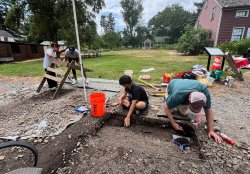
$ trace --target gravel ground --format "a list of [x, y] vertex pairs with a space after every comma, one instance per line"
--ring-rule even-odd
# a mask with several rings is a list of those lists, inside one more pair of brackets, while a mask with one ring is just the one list
[[198, 147], [194, 143], [186, 152], [181, 152], [176, 144], [172, 143], [172, 136], [173, 130], [156, 127], [151, 127], [140, 125], [135, 125], [132, 127], [128, 128], [105, 125], [97, 134], [97, 136], [87, 139], [83, 144], [79, 144], [79, 147], [72, 154], [72, 158], [66, 162], [66, 165], [57, 171], [58, 174], [73, 173], [80, 173], [84, 172], [89, 174], [100, 173], [162, 173], [209, 173], [209, 168], [208, 163], [202, 161], [199, 157], [199, 152]]
[[[170, 140], [171, 129], [162, 131], [162, 129], [149, 127], [145, 128], [152, 130], [153, 133], [141, 133], [142, 126], [137, 126], [126, 129], [122, 127], [110, 126], [106, 126], [98, 132], [97, 136], [88, 138], [81, 141], [73, 152], [70, 160], [65, 159], [64, 164], [57, 172], [60, 173], [85, 173], [176, 173], [212, 173], [211, 169], [208, 162], [203, 162], [201, 159], [195, 160], [185, 158], [198, 159], [198, 148], [191, 148], [191, 153], [180, 153], [179, 149]], [[246, 73], [244, 82], [238, 82], [231, 88], [221, 85], [216, 85], [210, 89], [212, 97], [212, 104], [215, 115], [215, 127], [218, 132], [225, 133], [237, 143], [236, 146], [227, 145], [225, 142], [221, 145], [216, 144], [213, 140], [208, 140], [204, 121], [197, 131], [197, 136], [200, 141], [201, 152], [205, 159], [209, 160], [213, 170], [216, 173], [250, 173], [250, 128], [249, 124], [250, 102], [250, 73]], [[81, 90], [77, 91], [69, 89], [60, 94], [57, 100], [47, 103], [50, 99], [50, 93], [43, 91], [38, 95], [34, 92], [40, 80], [29, 78], [8, 78], [0, 77], [0, 121], [1, 119], [0, 135], [13, 132], [19, 133], [19, 135], [25, 135], [32, 125], [48, 117], [55, 121], [50, 122], [51, 129], [43, 132], [46, 137], [50, 132], [58, 130], [60, 123], [64, 120], [69, 120], [74, 113], [71, 104], [76, 105], [81, 101], [77, 101], [81, 95]], [[60, 95], [71, 94], [61, 99]], [[4, 160], [0, 160], [0, 166], [3, 164]], [[177, 157], [171, 157], [172, 155]]]

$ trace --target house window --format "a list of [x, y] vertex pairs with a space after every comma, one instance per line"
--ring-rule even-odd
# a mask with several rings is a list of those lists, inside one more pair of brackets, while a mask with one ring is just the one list
[[38, 53], [37, 46], [35, 45], [30, 45], [31, 53], [36, 54]]
[[248, 28], [247, 34], [247, 38], [250, 38], [250, 28]]
[[19, 44], [11, 44], [12, 53], [20, 53], [20, 48]]
[[248, 17], [249, 15], [249, 10], [237, 10], [236, 13], [236, 17]]
[[215, 11], [216, 7], [215, 6], [212, 10], [210, 20], [213, 20], [215, 15]]
[[231, 41], [240, 41], [242, 39], [244, 32], [244, 27], [237, 27], [233, 28], [233, 29]]
[[7, 42], [8, 40], [8, 38], [6, 37], [4, 37], [4, 41]]

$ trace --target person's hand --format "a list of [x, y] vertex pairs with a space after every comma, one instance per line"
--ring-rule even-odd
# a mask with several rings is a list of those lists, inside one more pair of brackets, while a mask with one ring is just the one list
[[130, 118], [128, 117], [127, 116], [124, 120], [124, 125], [125, 127], [129, 127], [130, 125]]
[[210, 138], [214, 138], [214, 139], [218, 144], [222, 143], [223, 140], [222, 139], [218, 134], [213, 131], [209, 131], [208, 134], [209, 139]]
[[119, 96], [119, 100], [118, 98], [119, 102], [118, 100], [120, 106], [122, 104], [122, 100]]
[[177, 131], [183, 131], [183, 129], [179, 124], [175, 122], [176, 123], [172, 123], [172, 127]]

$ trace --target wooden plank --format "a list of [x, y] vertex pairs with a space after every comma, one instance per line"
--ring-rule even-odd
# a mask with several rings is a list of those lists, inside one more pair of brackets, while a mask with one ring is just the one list
[[44, 77], [48, 79], [51, 79], [52, 80], [60, 83], [62, 79], [52, 76], [48, 74], [45, 74]]
[[39, 86], [36, 92], [39, 93], [41, 90], [43, 86], [46, 81], [46, 78], [44, 77]]
[[52, 98], [54, 100], [56, 95], [58, 91], [62, 89], [62, 87], [64, 84], [71, 70], [72, 70], [71, 67], [69, 67], [64, 76], [59, 85]]
[[[178, 113], [178, 111], [174, 111], [172, 114], [174, 119], [179, 120], [184, 120], [189, 121], [193, 118], [191, 118], [191, 114], [186, 115], [188, 116], [183, 116]], [[157, 112], [157, 116], [159, 117], [168, 118], [164, 110], [162, 108]]]
[[239, 68], [239, 71], [231, 55], [229, 55], [231, 54], [227, 52], [226, 54], [225, 52], [227, 63], [228, 61], [229, 65], [232, 69], [232, 70], [239, 79], [239, 80], [244, 81], [244, 79], [242, 74]]
[[67, 67], [68, 63], [62, 61], [58, 59], [52, 59], [52, 63], [56, 63], [54, 64], [58, 65]]
[[48, 66], [47, 71], [53, 72], [60, 75], [64, 75], [66, 73], [61, 69], [57, 69], [49, 67]]
[[[68, 67], [70, 66], [70, 63], [67, 63], [62, 61], [58, 59], [52, 59], [52, 63], [55, 63], [57, 65]], [[71, 65], [72, 69], [81, 70], [80, 66], [74, 65], [76, 64], [71, 64], [72, 66]], [[83, 71], [86, 72], [93, 72], [93, 70], [85, 68], [83, 68]]]

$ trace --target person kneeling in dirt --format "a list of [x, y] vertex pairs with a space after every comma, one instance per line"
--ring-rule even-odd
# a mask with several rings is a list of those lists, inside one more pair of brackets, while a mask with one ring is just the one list
[[[65, 61], [68, 61], [70, 64], [74, 59], [77, 63], [78, 65], [79, 63], [79, 59], [80, 55], [79, 51], [74, 47], [76, 46], [71, 45], [67, 50], [66, 48], [65, 55]], [[72, 83], [73, 85], [77, 83], [77, 79], [76, 70], [74, 69], [72, 69], [73, 76], [74, 78]], [[85, 70], [83, 73], [85, 78], [85, 82], [88, 83], [89, 83], [89, 78], [88, 80]]]
[[[57, 59], [56, 54], [56, 53], [59, 49], [59, 45], [56, 43], [52, 42], [50, 46], [50, 48], [48, 48], [45, 52], [43, 64], [43, 67], [46, 73], [52, 76], [56, 76], [56, 73], [48, 71], [47, 70], [49, 67], [54, 68], [55, 68], [55, 64], [52, 63], [52, 59]], [[53, 89], [57, 87], [57, 82], [50, 79], [47, 79], [48, 85], [50, 89]]]
[[197, 116], [202, 116], [201, 111], [203, 107], [205, 113], [207, 122], [208, 130], [208, 136], [209, 138], [213, 137], [217, 143], [221, 143], [222, 141], [221, 137], [214, 132], [213, 127], [214, 121], [213, 116], [213, 112], [211, 108], [211, 99], [210, 94], [207, 87], [203, 84], [195, 80], [179, 79], [175, 79], [170, 82], [167, 90], [168, 92], [168, 97], [167, 97], [165, 102], [166, 102], [163, 106], [165, 112], [173, 128], [178, 131], [183, 131], [183, 129], [178, 123], [177, 124], [173, 118], [172, 112], [174, 108], [177, 108], [178, 112], [182, 115], [187, 115], [189, 110], [192, 112], [197, 113]]
[[148, 106], [148, 97], [145, 90], [141, 87], [133, 83], [131, 77], [127, 75], [123, 75], [119, 80], [119, 84], [123, 86], [125, 89], [124, 93], [119, 97], [119, 104], [129, 109], [128, 113], [125, 119], [124, 120], [124, 125], [125, 127], [129, 127], [130, 125], [130, 120], [133, 113], [135, 111], [137, 115], [139, 115], [141, 110], [142, 111], [145, 110]]

